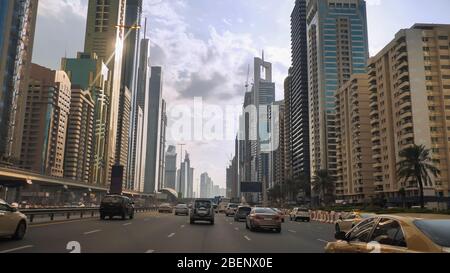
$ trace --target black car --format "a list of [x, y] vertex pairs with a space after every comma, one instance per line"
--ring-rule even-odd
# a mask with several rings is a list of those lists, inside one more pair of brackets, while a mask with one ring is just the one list
[[190, 223], [194, 225], [196, 221], [206, 221], [211, 223], [211, 225], [214, 225], [215, 219], [215, 213], [212, 201], [207, 199], [199, 199], [194, 201], [190, 216]]
[[245, 206], [239, 206], [234, 217], [235, 222], [247, 221], [246, 220], [247, 216], [249, 215], [252, 209], [251, 207]]
[[118, 216], [125, 220], [128, 216], [129, 220], [134, 218], [135, 209], [134, 206], [134, 202], [129, 198], [124, 196], [118, 195], [108, 195], [102, 200], [100, 208], [100, 217], [103, 221], [107, 216], [109, 219], [113, 219], [113, 217]]

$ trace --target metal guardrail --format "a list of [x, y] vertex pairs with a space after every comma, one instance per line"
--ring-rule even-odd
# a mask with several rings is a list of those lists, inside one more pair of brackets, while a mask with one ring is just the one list
[[[95, 217], [96, 214], [99, 214], [99, 208], [63, 208], [59, 209], [26, 209], [18, 210], [22, 213], [26, 215], [30, 223], [33, 223], [36, 216], [47, 216], [51, 219], [49, 220], [54, 222], [55, 216], [65, 216], [67, 220], [70, 220], [72, 216], [78, 215], [82, 219], [85, 217]], [[139, 213], [151, 211], [155, 211], [157, 209], [153, 207], [146, 208], [135, 208], [135, 213]]]

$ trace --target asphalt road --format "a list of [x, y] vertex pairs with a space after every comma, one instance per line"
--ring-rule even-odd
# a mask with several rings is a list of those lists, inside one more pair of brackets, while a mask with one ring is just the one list
[[74, 251], [84, 253], [323, 253], [327, 241], [333, 240], [334, 234], [334, 229], [332, 225], [317, 223], [292, 222], [288, 220], [283, 225], [281, 234], [269, 232], [251, 232], [245, 229], [245, 223], [235, 223], [233, 218], [228, 218], [221, 214], [216, 216], [216, 224], [212, 226], [208, 224], [189, 225], [189, 217], [150, 212], [137, 214], [135, 220], [126, 220], [101, 221], [97, 218], [58, 223], [38, 224], [30, 227], [24, 240], [18, 242], [0, 238], [0, 253], [69, 253]]

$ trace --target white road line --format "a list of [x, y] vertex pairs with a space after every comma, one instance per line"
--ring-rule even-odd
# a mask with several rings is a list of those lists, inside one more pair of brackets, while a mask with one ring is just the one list
[[173, 238], [171, 237], [175, 236], [175, 233], [171, 233], [173, 234], [168, 235], [168, 238]]
[[146, 251], [147, 254], [154, 253], [156, 251], [154, 250], [150, 250]]
[[123, 224], [123, 226], [128, 226], [133, 224], [131, 223], [127, 223]]
[[251, 241], [251, 240], [248, 236], [244, 236], [244, 237], [247, 241]]
[[28, 246], [24, 246], [12, 249], [1, 251], [0, 252], [1, 253], [7, 253], [14, 252], [20, 250], [26, 249], [34, 247], [33, 245], [26, 245]]
[[233, 225], [233, 223], [231, 222], [228, 224]]
[[238, 231], [239, 231], [239, 228], [236, 227], [235, 230]]
[[291, 233], [298, 233], [296, 231], [292, 230], [287, 230]]
[[321, 239], [317, 239], [317, 241], [318, 241], [328, 244], [329, 242]]
[[181, 228], [185, 228], [185, 225], [182, 225]]
[[82, 233], [85, 235], [88, 235], [96, 233], [101, 232], [101, 230], [95, 230], [91, 231]]

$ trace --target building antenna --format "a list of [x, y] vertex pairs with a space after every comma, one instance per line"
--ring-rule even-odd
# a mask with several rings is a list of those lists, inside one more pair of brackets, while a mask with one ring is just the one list
[[247, 93], [248, 91], [249, 85], [250, 69], [250, 64], [248, 64], [247, 78], [246, 80], [245, 87]]
[[147, 17], [145, 17], [145, 21], [144, 25], [145, 23], [144, 30], [144, 39], [148, 38], [147, 37], [146, 34], [147, 36]]

